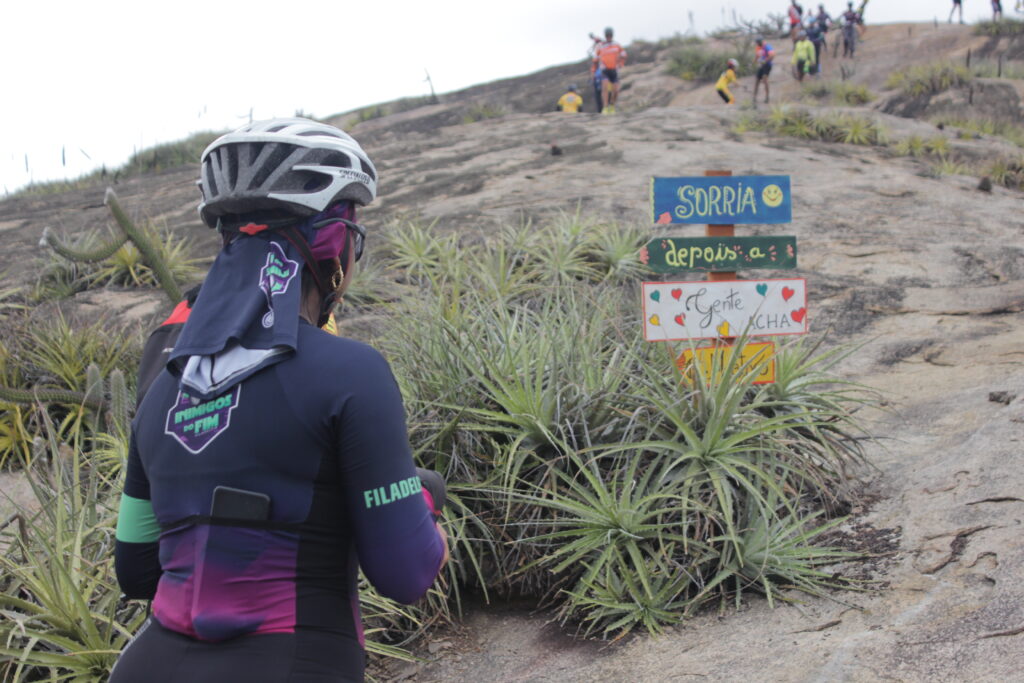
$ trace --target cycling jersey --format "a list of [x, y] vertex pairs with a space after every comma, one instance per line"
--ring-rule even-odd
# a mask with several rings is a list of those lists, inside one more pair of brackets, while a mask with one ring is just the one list
[[627, 54], [625, 50], [621, 45], [614, 41], [604, 41], [596, 48], [596, 57], [595, 61], [604, 69], [616, 70], [625, 65]]
[[[282, 652], [308, 653], [311, 640], [327, 638], [340, 651], [359, 652], [363, 641], [356, 584], [359, 567], [381, 594], [409, 604], [427, 591], [441, 565], [444, 549], [411, 459], [400, 392], [386, 361], [370, 346], [328, 334], [304, 322], [298, 326], [297, 353], [252, 375], [223, 394], [201, 401], [180, 390], [178, 380], [165, 369], [150, 387], [133, 422], [124, 493], [117, 527], [116, 569], [119, 582], [128, 598], [153, 598], [153, 617], [161, 628], [196, 641], [223, 641], [246, 635], [239, 642], [282, 642]], [[237, 506], [226, 511], [212, 505], [216, 487], [232, 487], [267, 502], [252, 515]], [[158, 637], [150, 635], [129, 661], [119, 663], [115, 673], [124, 680], [151, 680], [140, 667], [146, 666], [145, 645]], [[362, 657], [346, 656], [337, 676], [362, 677]]]
[[715, 85], [717, 90], [727, 90], [729, 85], [738, 81], [735, 72], [732, 68], [727, 68], [720, 76]]
[[813, 43], [807, 39], [802, 39], [797, 42], [790, 63], [795, 64], [804, 69], [809, 73], [811, 68], [815, 63], [815, 51]]
[[769, 43], [765, 43], [761, 46], [756, 48], [755, 52], [756, 56], [756, 61], [758, 64], [771, 63], [774, 58], [775, 54], [773, 47]]
[[580, 111], [583, 104], [583, 98], [575, 92], [570, 91], [562, 95], [557, 104], [558, 108], [563, 112], [570, 113], [577, 113]]
[[788, 14], [791, 26], [796, 26], [802, 23], [801, 22], [803, 11], [801, 6], [797, 4], [791, 4], [788, 10]]

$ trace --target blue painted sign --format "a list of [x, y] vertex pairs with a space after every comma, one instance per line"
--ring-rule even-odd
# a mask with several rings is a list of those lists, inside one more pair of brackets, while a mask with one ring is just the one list
[[652, 221], [658, 224], [678, 223], [693, 224], [763, 224], [791, 222], [791, 197], [789, 176], [694, 176], [696, 177], [652, 178], [651, 187]]

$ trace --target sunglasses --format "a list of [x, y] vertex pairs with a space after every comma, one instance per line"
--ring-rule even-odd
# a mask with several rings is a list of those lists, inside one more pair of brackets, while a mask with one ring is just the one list
[[358, 262], [363, 254], [366, 234], [366, 230], [364, 226], [346, 219], [338, 219], [348, 228], [355, 233], [354, 245], [355, 253], [355, 261]]
[[358, 223], [342, 218], [329, 218], [314, 223], [312, 227], [316, 229], [339, 222], [343, 224], [354, 233], [354, 237], [355, 261], [359, 261], [363, 254], [366, 234], [366, 228]]

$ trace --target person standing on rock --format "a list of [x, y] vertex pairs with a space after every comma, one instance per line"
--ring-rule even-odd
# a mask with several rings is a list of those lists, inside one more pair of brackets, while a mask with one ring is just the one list
[[860, 15], [853, 8], [853, 3], [851, 0], [848, 4], [848, 9], [841, 16], [842, 24], [843, 46], [843, 57], [853, 58], [855, 54], [856, 45], [858, 37], [857, 30], [858, 23], [860, 22]]
[[993, 13], [993, 22], [1000, 21], [1003, 17], [1003, 13], [1002, 9], [1001, 0], [991, 0], [992, 9]]
[[567, 92], [560, 97], [556, 105], [556, 110], [566, 113], [578, 113], [582, 111], [583, 99], [577, 92], [577, 88], [574, 84], [570, 84], [567, 89]]
[[417, 474], [410, 450], [400, 392], [386, 360], [372, 347], [322, 331], [335, 300], [347, 289], [367, 233], [356, 221], [356, 206], [370, 203], [376, 195], [377, 171], [358, 143], [339, 129], [301, 117], [254, 122], [214, 141], [201, 155], [201, 219], [221, 234], [223, 245], [197, 296], [166, 364], [146, 392], [134, 419], [116, 532], [115, 571], [121, 589], [129, 599], [152, 599], [152, 614], [122, 653], [110, 676], [111, 683], [220, 683], [224, 681], [363, 681], [365, 653], [357, 590], [360, 570], [380, 593], [405, 604], [420, 599], [449, 558], [445, 531], [436, 523], [445, 494], [439, 474]]
[[798, 41], [794, 49], [791, 61], [795, 68], [797, 80], [802, 82], [805, 75], [812, 73], [815, 65], [815, 49], [813, 43], [809, 40], [805, 31], [800, 31], [798, 35]]
[[627, 54], [624, 48], [613, 39], [613, 29], [609, 27], [604, 30], [604, 40], [599, 42], [595, 49], [595, 57], [590, 68], [593, 75], [600, 68], [603, 76], [602, 101], [602, 114], [614, 114], [619, 92], [619, 84], [620, 72], [626, 63]]
[[772, 45], [766, 42], [763, 37], [756, 38], [755, 61], [756, 70], [754, 92], [754, 100], [756, 105], [759, 86], [763, 83], [765, 92], [764, 103], [769, 103], [769, 78], [775, 53]]
[[798, 38], [798, 34], [801, 29], [803, 12], [802, 6], [796, 0], [792, 0], [787, 12], [790, 25], [790, 38], [795, 44]]
[[948, 19], [948, 23], [952, 23], [954, 13], [959, 13], [959, 23], [964, 25], [963, 16], [963, 11], [962, 0], [952, 0], [952, 8]]
[[810, 22], [805, 32], [808, 40], [812, 43], [814, 50], [814, 57], [815, 63], [810, 73], [821, 74], [821, 55], [824, 44], [824, 36], [819, 27], [819, 23], [815, 20]]

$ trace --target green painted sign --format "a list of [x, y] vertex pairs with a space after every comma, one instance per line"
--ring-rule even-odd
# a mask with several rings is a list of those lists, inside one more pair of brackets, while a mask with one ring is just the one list
[[765, 236], [731, 237], [688, 237], [656, 238], [641, 249], [640, 259], [654, 271], [661, 273], [674, 273], [688, 271], [706, 271], [731, 272], [741, 269], [794, 269], [797, 265], [796, 240], [795, 236]]

